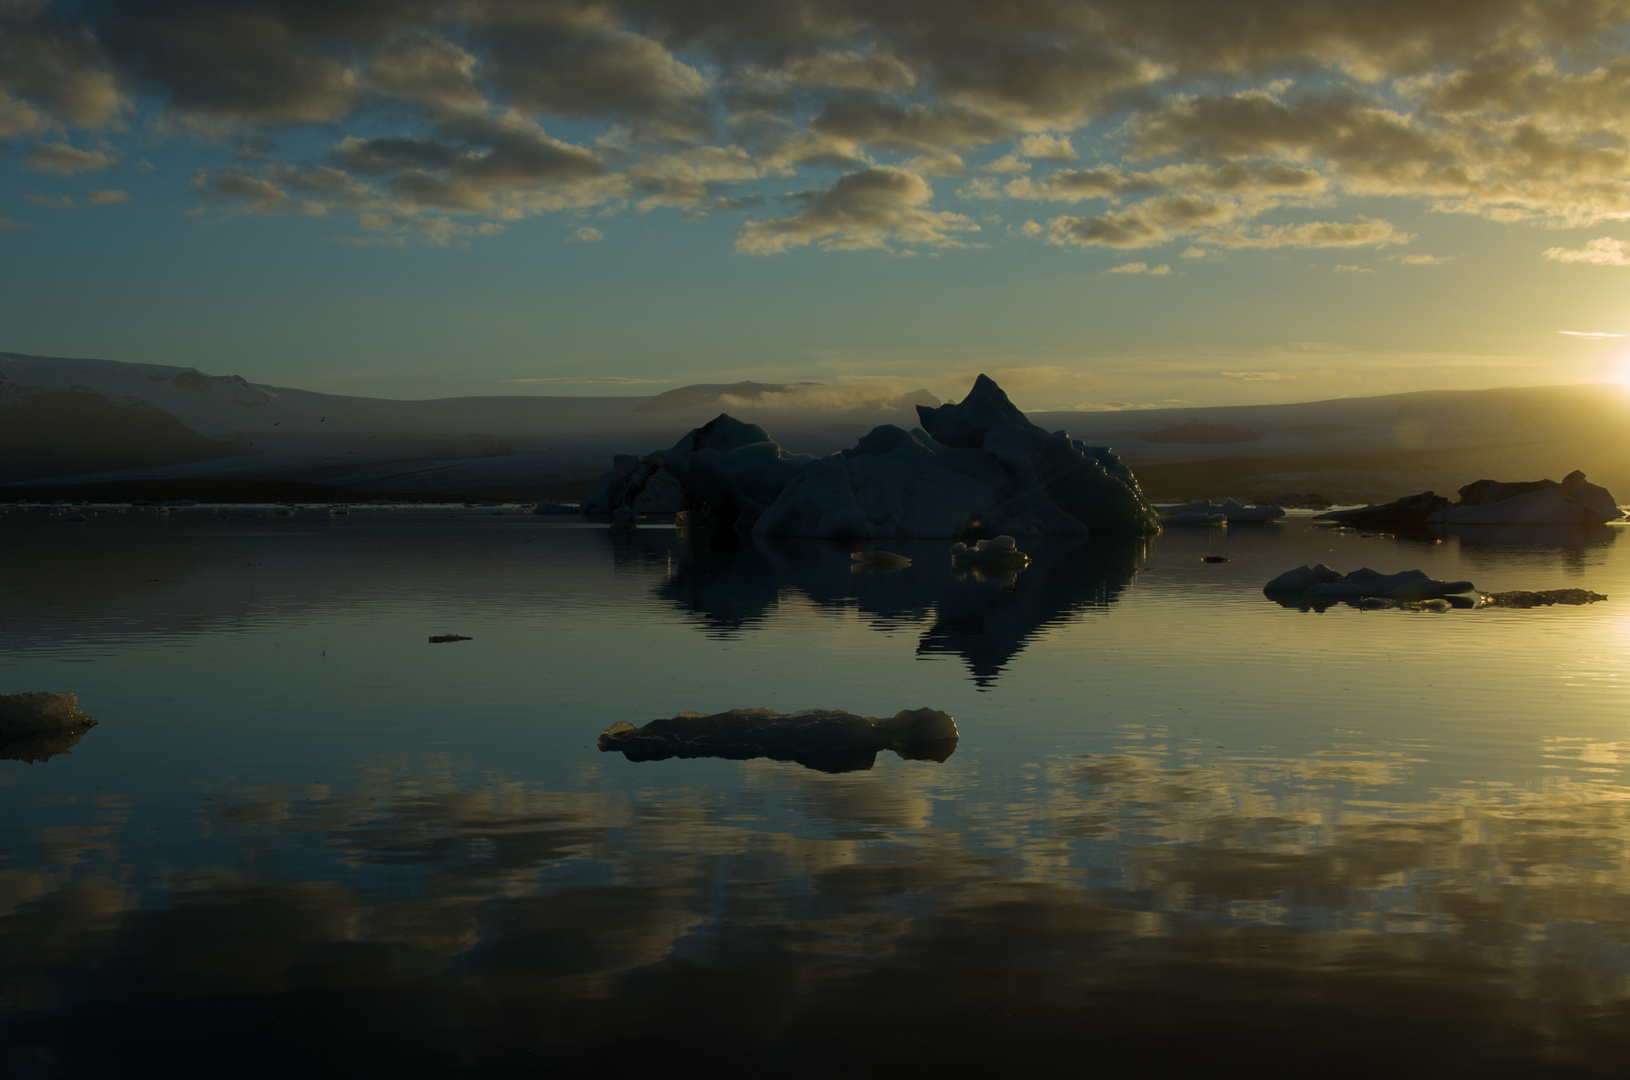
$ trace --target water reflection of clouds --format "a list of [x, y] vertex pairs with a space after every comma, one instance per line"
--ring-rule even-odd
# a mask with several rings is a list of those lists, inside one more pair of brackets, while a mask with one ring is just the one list
[[78, 1066], [143, 1060], [208, 1022], [227, 1034], [280, 1029], [264, 1068], [363, 1053], [407, 1073], [514, 1068], [542, 1053], [563, 1064], [705, 1044], [824, 1062], [861, 1044], [881, 1062], [956, 1058], [973, 1023], [982, 1049], [1032, 1064], [1068, 1048], [1183, 1062], [1187, 1049], [1150, 1036], [1158, 1029], [1200, 1037], [1208, 1052], [1279, 1038], [1281, 1049], [1349, 1047], [1385, 1030], [1389, 1053], [1529, 1069], [1618, 1061], [1630, 992], [1630, 790], [1579, 768], [1623, 760], [1625, 745], [1547, 739], [1543, 752], [1571, 765], [1532, 789], [1491, 783], [1421, 791], [1413, 749], [1216, 758], [1148, 739], [1113, 753], [1040, 762], [1030, 791], [969, 791], [954, 772], [898, 766], [888, 773], [828, 777], [746, 765], [742, 790], [560, 791], [438, 768], [371, 767], [349, 785], [251, 789], [198, 805], [198, 831], [229, 845], [219, 866], [159, 866], [133, 881], [137, 835], [121, 807], [62, 807], [63, 823], [36, 830], [0, 872], [0, 1000], [12, 1015], [11, 1046]]

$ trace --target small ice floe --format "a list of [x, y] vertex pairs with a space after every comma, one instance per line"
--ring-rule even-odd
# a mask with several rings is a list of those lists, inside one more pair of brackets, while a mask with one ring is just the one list
[[1024, 569], [1030, 562], [1029, 557], [1017, 549], [1015, 538], [1008, 535], [1002, 535], [978, 541], [971, 547], [960, 542], [951, 544], [950, 552], [953, 566], [964, 567], [990, 567], [1015, 570]]
[[852, 552], [850, 557], [852, 562], [851, 572], [872, 572], [885, 573], [901, 570], [911, 565], [911, 559], [893, 552], [876, 550]]
[[472, 640], [473, 638], [457, 634], [442, 634], [428, 637], [429, 643], [443, 643]]
[[681, 712], [671, 718], [655, 719], [640, 727], [619, 720], [598, 737], [598, 748], [603, 751], [620, 751], [632, 761], [709, 757], [733, 759], [766, 758], [796, 762], [827, 773], [871, 769], [877, 753], [888, 748], [904, 759], [945, 761], [954, 751], [960, 736], [952, 716], [929, 708], [901, 711], [888, 718], [865, 717], [839, 710], [814, 709], [785, 714], [766, 708], [745, 708], [712, 714]]
[[1542, 606], [1565, 605], [1582, 605], [1608, 600], [1606, 595], [1583, 589], [1572, 588], [1568, 589], [1533, 591], [1513, 591], [1485, 594], [1479, 601], [1478, 607], [1499, 607], [1524, 609]]
[[1223, 500], [1203, 500], [1172, 506], [1157, 507], [1163, 525], [1171, 526], [1188, 525], [1220, 525], [1270, 522], [1285, 517], [1285, 510], [1278, 506], [1248, 506], [1230, 498]]
[[66, 753], [97, 721], [78, 709], [76, 695], [72, 693], [35, 692], [0, 696], [0, 758], [32, 762], [43, 761], [56, 754]]
[[[1418, 569], [1387, 575], [1364, 567], [1345, 575], [1321, 563], [1314, 566], [1303, 566], [1280, 575], [1264, 586], [1264, 593], [1277, 599], [1297, 597], [1310, 601], [1334, 602], [1339, 601], [1359, 602], [1371, 599], [1417, 602], [1475, 592], [1470, 581], [1439, 581]], [[1474, 606], [1475, 600], [1463, 600], [1464, 606]]]

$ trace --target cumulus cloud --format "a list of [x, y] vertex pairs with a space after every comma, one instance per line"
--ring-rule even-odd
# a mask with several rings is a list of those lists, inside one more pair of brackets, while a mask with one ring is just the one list
[[1171, 274], [1170, 265], [1160, 264], [1152, 266], [1144, 262], [1138, 261], [1118, 265], [1109, 269], [1108, 273], [1119, 274], [1162, 276]]
[[1059, 162], [1073, 160], [1077, 155], [1069, 137], [1046, 133], [1037, 133], [1021, 138], [1019, 145], [1019, 153], [1026, 157]]
[[1177, 236], [1187, 235], [1230, 222], [1240, 214], [1239, 207], [1231, 202], [1184, 195], [1147, 199], [1123, 210], [1093, 217], [1060, 216], [1049, 221], [1049, 242], [1061, 245], [1099, 246], [1115, 248], [1137, 248], [1157, 246]]
[[64, 195], [49, 196], [30, 195], [25, 198], [32, 205], [44, 208], [66, 209], [71, 207], [75, 204], [70, 196]]
[[16, 136], [44, 132], [48, 126], [48, 120], [42, 113], [25, 102], [0, 91], [0, 139], [8, 139]]
[[946, 247], [958, 246], [964, 243], [956, 234], [980, 229], [976, 223], [961, 214], [927, 209], [933, 191], [921, 176], [896, 167], [881, 166], [844, 175], [830, 187], [796, 193], [792, 198], [806, 207], [800, 213], [784, 218], [745, 222], [737, 232], [736, 250], [759, 255], [782, 253], [792, 247], [818, 243], [827, 250], [888, 249], [891, 242]]
[[602, 241], [605, 235], [600, 229], [589, 226], [581, 226], [567, 237], [568, 242], [581, 242], [590, 243]]
[[824, 52], [794, 60], [784, 68], [786, 77], [792, 82], [841, 89], [880, 92], [898, 92], [910, 90], [916, 85], [916, 77], [907, 65], [887, 52], [872, 50], [867, 52], [846, 51]]
[[87, 201], [94, 206], [116, 205], [129, 203], [130, 197], [128, 193], [122, 190], [111, 189], [93, 190], [87, 195]]
[[113, 158], [101, 152], [81, 150], [66, 144], [56, 143], [40, 143], [24, 157], [25, 164], [36, 170], [66, 176], [88, 171], [101, 171], [109, 168], [115, 163]]
[[477, 57], [442, 37], [419, 31], [409, 31], [382, 44], [369, 60], [366, 71], [367, 82], [373, 89], [421, 103], [441, 112], [477, 111], [486, 107], [487, 101], [478, 81], [481, 66]]
[[1371, 246], [1380, 247], [1406, 243], [1414, 237], [1383, 220], [1360, 217], [1350, 222], [1311, 222], [1286, 226], [1266, 226], [1247, 231], [1214, 231], [1205, 233], [1198, 238], [1203, 242], [1231, 248], [1270, 248], [1293, 247], [1336, 248]]
[[[1374, 196], [1410, 199], [1415, 207], [1511, 222], [1575, 226], [1630, 217], [1630, 59], [1602, 46], [1630, 32], [1630, 11], [1618, 3], [1349, 6], [1305, 0], [1271, 0], [1249, 17], [1208, 0], [1037, 0], [1019, 5], [857, 5], [847, 0], [687, 3], [476, 0], [265, 0], [231, 4], [170, 0], [91, 4], [0, 0], [0, 139], [17, 140], [24, 164], [64, 175], [110, 167], [120, 156], [123, 126], [244, 149], [206, 198], [264, 213], [337, 209], [447, 234], [540, 213], [619, 203], [698, 214], [745, 204], [819, 168], [855, 175], [891, 167], [921, 178], [993, 170], [964, 183], [958, 198], [1103, 204], [1048, 224], [1054, 243], [1136, 248], [1213, 231], [1230, 247], [1345, 246], [1402, 242], [1299, 232], [1282, 211]], [[324, 166], [361, 178], [330, 194], [296, 191], [278, 171]], [[738, 248], [805, 235], [814, 203], [795, 216], [757, 222]], [[967, 231], [917, 202], [914, 228], [940, 239]], [[884, 243], [875, 227], [804, 241], [830, 247]], [[1546, 258], [1617, 265], [1611, 254], [1551, 249]], [[309, 139], [283, 136], [328, 131], [328, 161], [312, 160]], [[96, 132], [98, 151], [74, 149], [81, 131]], [[804, 221], [781, 234], [771, 222]]]
[[1583, 263], [1607, 266], [1630, 266], [1630, 242], [1604, 237], [1588, 241], [1582, 249], [1569, 249], [1562, 247], [1547, 248], [1542, 254], [1544, 258], [1565, 263]]
[[538, 27], [508, 26], [492, 36], [496, 82], [520, 109], [569, 117], [617, 117], [633, 121], [648, 136], [686, 139], [703, 138], [712, 133], [712, 122], [700, 104], [708, 92], [708, 81], [697, 69], [677, 59], [662, 43], [640, 34], [614, 29], [592, 29], [573, 33], [557, 24]]
[[11, 218], [0, 217], [0, 231], [16, 229], [23, 227], [20, 223]]

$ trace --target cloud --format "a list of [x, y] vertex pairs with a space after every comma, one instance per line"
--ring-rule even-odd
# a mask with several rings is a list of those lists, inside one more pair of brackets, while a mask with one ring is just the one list
[[1188, 196], [1165, 196], [1142, 201], [1124, 210], [1094, 217], [1058, 217], [1049, 221], [1049, 242], [1054, 244], [1130, 248], [1158, 246], [1177, 236], [1190, 234], [1230, 222], [1241, 212], [1235, 203]]
[[544, 112], [569, 118], [616, 117], [632, 121], [645, 137], [693, 139], [711, 135], [713, 124], [702, 106], [710, 84], [699, 70], [677, 59], [662, 43], [640, 34], [613, 28], [512, 24], [491, 35], [495, 82], [518, 108], [528, 112]]
[[979, 229], [978, 225], [963, 215], [926, 209], [933, 192], [920, 176], [899, 168], [881, 166], [844, 175], [830, 187], [796, 193], [793, 198], [807, 208], [791, 217], [744, 223], [737, 232], [736, 249], [744, 253], [766, 255], [817, 242], [828, 250], [888, 249], [891, 242], [947, 247], [964, 244], [955, 234]]
[[988, 144], [1006, 135], [1010, 129], [1005, 123], [988, 115], [946, 104], [926, 105], [920, 103], [901, 106], [874, 95], [851, 93], [837, 98], [810, 121], [809, 127], [817, 133], [854, 143], [875, 145], [890, 150], [912, 152], [941, 152]]
[[1110, 268], [1107, 272], [1115, 274], [1125, 274], [1162, 276], [1171, 274], [1170, 266], [1165, 264], [1151, 266], [1144, 262], [1131, 262]]
[[1106, 167], [1086, 170], [1057, 170], [1041, 180], [1024, 177], [1012, 181], [1004, 188], [1007, 195], [1017, 198], [1071, 201], [1093, 198], [1106, 198], [1120, 193], [1127, 185], [1126, 179], [1118, 168]]
[[10, 218], [0, 217], [0, 231], [18, 229], [24, 227], [18, 222]]
[[1284, 381], [1295, 380], [1298, 376], [1292, 373], [1269, 371], [1222, 371], [1217, 373], [1222, 377], [1245, 381]]
[[33, 169], [65, 176], [88, 171], [100, 171], [112, 167], [115, 159], [101, 152], [80, 150], [66, 144], [56, 143], [40, 143], [23, 158], [27, 166]]
[[1582, 249], [1569, 249], [1561, 247], [1553, 247], [1545, 250], [1542, 254], [1545, 259], [1566, 263], [1583, 263], [1607, 266], [1630, 266], [1630, 242], [1603, 237], [1587, 242]]
[[840, 89], [868, 91], [886, 93], [908, 91], [916, 85], [916, 77], [909, 67], [893, 55], [873, 50], [864, 53], [853, 51], [822, 52], [814, 56], [795, 59], [784, 68], [784, 74], [790, 82]]
[[1413, 238], [1411, 234], [1403, 233], [1390, 223], [1383, 220], [1361, 217], [1349, 222], [1309, 222], [1291, 226], [1267, 226], [1248, 231], [1210, 232], [1198, 237], [1202, 242], [1233, 248], [1269, 248], [1292, 247], [1338, 248], [1368, 246], [1380, 247], [1405, 243]]
[[[242, 168], [290, 197], [236, 196], [259, 213], [338, 209], [444, 235], [525, 216], [620, 202], [697, 214], [749, 204], [777, 185], [828, 189], [828, 168], [851, 174], [892, 167], [920, 176], [964, 174], [977, 161], [997, 172], [967, 180], [959, 198], [1103, 203], [1096, 214], [1054, 219], [1053, 242], [1136, 249], [1215, 229], [1232, 246], [1352, 246], [1327, 236], [1304, 243], [1282, 211], [1313, 206], [1345, 218], [1355, 198], [1408, 198], [1413, 208], [1569, 227], [1630, 217], [1630, 59], [1602, 46], [1630, 32], [1630, 13], [1614, 0], [1572, 4], [1393, 5], [1384, 11], [1303, 0], [1267, 0], [1248, 16], [1199, 0], [1036, 0], [1018, 5], [857, 5], [845, 0], [683, 3], [480, 0], [265, 0], [228, 4], [170, 0], [93, 4], [0, 0], [0, 139], [50, 141], [18, 148], [26, 164], [65, 175], [110, 167], [125, 149], [123, 127], [196, 139], [251, 156], [205, 163]], [[312, 169], [314, 137], [332, 145], [327, 164], [358, 178], [341, 194], [322, 196], [288, 187], [278, 170]], [[76, 131], [96, 131], [99, 151], [74, 150]], [[866, 229], [824, 247], [871, 244]]]
[[568, 242], [598, 242], [604, 239], [604, 233], [599, 229], [589, 226], [582, 226], [568, 236]]
[[1340, 273], [1369, 274], [1378, 273], [1375, 269], [1353, 264], [1339, 264], [1333, 267], [1333, 272]]
[[439, 112], [450, 113], [483, 110], [488, 102], [480, 86], [481, 64], [477, 57], [442, 37], [422, 31], [409, 31], [382, 44], [371, 57], [365, 70], [370, 88], [424, 104]]
[[1594, 340], [1623, 338], [1630, 335], [1621, 333], [1599, 332], [1587, 332], [1563, 330], [1557, 332], [1562, 335]]
[[45, 131], [49, 125], [47, 118], [39, 111], [21, 100], [0, 92], [0, 139], [8, 139], [20, 135], [32, 134]]
[[966, 164], [958, 154], [947, 152], [918, 155], [906, 163], [905, 167], [910, 171], [923, 175], [960, 176], [966, 172]]
[[1403, 265], [1439, 265], [1449, 260], [1443, 257], [1422, 253], [1417, 253], [1397, 257], [1397, 261]]
[[100, 206], [126, 204], [130, 202], [130, 195], [123, 190], [111, 189], [105, 190], [92, 190], [87, 197], [87, 201], [94, 206]]
[[71, 208], [74, 204], [72, 198], [65, 194], [53, 196], [46, 196], [30, 195], [26, 197], [28, 202], [33, 205], [44, 208], [55, 208], [60, 209]]
[[103, 129], [115, 125], [131, 103], [118, 86], [119, 76], [94, 32], [74, 18], [63, 6], [17, 0], [0, 5], [0, 138], [45, 131], [56, 125], [69, 125], [85, 129]]
[[1058, 162], [1073, 160], [1077, 155], [1070, 138], [1049, 133], [1037, 133], [1021, 138], [1019, 145], [1019, 153], [1026, 157]]
[[1001, 174], [1026, 173], [1031, 169], [1032, 165], [1013, 154], [1006, 154], [995, 159], [982, 167], [981, 171], [986, 173]]
[[356, 104], [364, 80], [337, 44], [345, 38], [348, 19], [369, 19], [365, 12], [336, 5], [325, 18], [315, 10], [293, 5], [160, 2], [111, 5], [100, 33], [105, 47], [129, 76], [156, 90], [173, 110], [241, 123], [320, 124], [348, 114]]

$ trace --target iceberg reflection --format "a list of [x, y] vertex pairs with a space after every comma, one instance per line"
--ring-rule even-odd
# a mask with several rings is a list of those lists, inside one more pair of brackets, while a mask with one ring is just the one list
[[830, 541], [740, 536], [728, 531], [636, 529], [606, 530], [617, 561], [629, 564], [666, 560], [668, 574], [656, 591], [673, 607], [693, 617], [710, 634], [732, 637], [770, 618], [785, 591], [796, 590], [821, 607], [856, 610], [869, 626], [891, 632], [903, 624], [922, 626], [918, 654], [959, 656], [980, 688], [993, 687], [1006, 666], [1043, 630], [1089, 611], [1108, 609], [1131, 583], [1145, 557], [1148, 544], [1139, 540], [1087, 541], [1070, 538], [1027, 539], [1028, 568], [1012, 573], [969, 573], [952, 565], [949, 545], [942, 541], [889, 541], [889, 549], [911, 562], [888, 574], [856, 574], [850, 546]]

